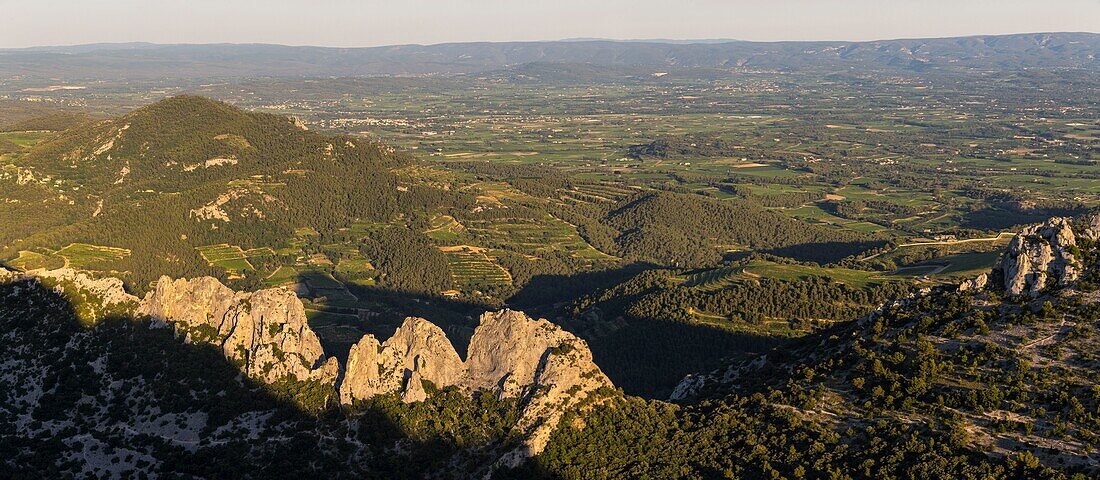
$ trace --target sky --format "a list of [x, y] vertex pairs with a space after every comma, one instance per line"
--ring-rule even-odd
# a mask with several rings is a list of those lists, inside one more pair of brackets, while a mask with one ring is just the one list
[[863, 40], [1058, 31], [1100, 31], [1100, 0], [601, 0], [368, 0], [0, 0], [0, 48], [138, 41], [161, 43], [268, 43], [327, 46], [371, 46], [414, 43], [421, 44], [474, 41], [522, 41], [579, 38], [646, 39], [731, 39], [765, 41], [792, 40]]

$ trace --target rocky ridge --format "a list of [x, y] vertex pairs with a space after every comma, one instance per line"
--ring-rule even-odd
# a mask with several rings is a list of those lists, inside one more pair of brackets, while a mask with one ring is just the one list
[[546, 320], [531, 318], [521, 312], [509, 310], [484, 313], [472, 337], [467, 360], [462, 360], [441, 328], [422, 318], [408, 317], [394, 335], [382, 342], [368, 334], [352, 347], [342, 377], [338, 359], [325, 355], [317, 335], [309, 328], [301, 301], [291, 291], [278, 288], [239, 293], [210, 277], [191, 279], [161, 278], [143, 300], [126, 293], [120, 280], [112, 278], [95, 279], [83, 273], [65, 270], [22, 273], [0, 271], [0, 280], [8, 281], [19, 277], [55, 283], [66, 297], [93, 305], [126, 305], [133, 316], [151, 318], [151, 327], [171, 327], [184, 342], [214, 345], [249, 378], [268, 384], [310, 382], [322, 386], [346, 406], [379, 395], [397, 393], [407, 403], [424, 401], [431, 390], [452, 387], [468, 395], [488, 394], [520, 400], [521, 415], [515, 427], [523, 440], [522, 448], [508, 453], [501, 461], [512, 464], [543, 449], [564, 413], [595, 401], [614, 390], [611, 382], [594, 363], [587, 343]]

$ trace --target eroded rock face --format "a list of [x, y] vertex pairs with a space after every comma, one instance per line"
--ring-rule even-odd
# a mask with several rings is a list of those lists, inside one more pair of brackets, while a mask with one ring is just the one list
[[517, 426], [522, 432], [526, 451], [515, 452], [504, 462], [514, 464], [524, 456], [537, 454], [543, 450], [564, 413], [594, 399], [594, 394], [602, 387], [612, 387], [612, 383], [594, 363], [591, 352], [585, 342], [543, 318], [535, 321], [520, 311], [504, 310], [499, 312], [483, 314], [471, 340], [467, 364], [470, 388], [494, 391], [504, 397], [520, 396], [527, 402]]
[[468, 358], [464, 363], [440, 329], [426, 320], [409, 317], [390, 339], [380, 345], [372, 335], [365, 336], [352, 348], [340, 393], [342, 402], [349, 403], [389, 392], [399, 392], [407, 403], [426, 399], [422, 381], [430, 381], [438, 387], [456, 387], [466, 392], [489, 392], [504, 398], [522, 398], [523, 410], [517, 427], [525, 440], [523, 451], [514, 452], [505, 461], [541, 452], [565, 412], [597, 399], [596, 393], [603, 387], [613, 388], [611, 382], [593, 362], [591, 353], [585, 342], [546, 320], [534, 320], [521, 312], [505, 310], [483, 314], [470, 342]]
[[[397, 391], [402, 391], [406, 401], [422, 401], [426, 396], [423, 389], [422, 381], [427, 380], [440, 387], [464, 384], [465, 366], [443, 331], [437, 326], [422, 318], [408, 317], [392, 337], [380, 344], [373, 335], [365, 335], [350, 351], [344, 378], [340, 388], [341, 403], [349, 404], [358, 399], [367, 399], [376, 395]], [[420, 390], [419, 394], [407, 393], [411, 390]]]
[[1056, 217], [1050, 219], [1041, 225], [1029, 227], [1014, 237], [1007, 248], [997, 268], [1000, 272], [1006, 292], [1011, 295], [1026, 295], [1037, 296], [1045, 288], [1057, 285], [1066, 285], [1076, 280], [1079, 274], [1079, 263], [1072, 253], [1076, 243], [1071, 221], [1066, 218]]
[[172, 326], [190, 342], [208, 343], [220, 347], [225, 356], [239, 365], [247, 376], [270, 384], [287, 379], [302, 381], [314, 380], [334, 386], [339, 366], [335, 358], [325, 358], [319, 339], [307, 324], [302, 302], [291, 292], [280, 289], [270, 289], [253, 292], [236, 292], [210, 277], [174, 280], [161, 276], [154, 290], [146, 296], [137, 312], [163, 321]]

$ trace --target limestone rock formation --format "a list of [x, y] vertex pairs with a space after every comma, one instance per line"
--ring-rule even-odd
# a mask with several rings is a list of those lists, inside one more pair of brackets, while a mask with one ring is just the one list
[[[542, 451], [564, 414], [601, 400], [614, 386], [593, 361], [587, 343], [546, 320], [530, 318], [522, 312], [507, 310], [483, 314], [470, 342], [468, 358], [463, 361], [441, 328], [422, 318], [408, 317], [390, 338], [381, 343], [372, 335], [367, 335], [351, 348], [338, 391], [341, 403], [348, 404], [382, 394], [397, 393], [407, 403], [427, 400], [429, 383], [438, 388], [453, 387], [468, 395], [488, 394], [518, 400], [521, 414], [514, 428], [523, 441], [522, 447], [506, 454], [500, 461], [514, 465], [524, 458]], [[97, 305], [125, 305], [128, 313], [152, 319], [154, 325], [171, 326], [185, 342], [214, 345], [248, 377], [272, 385], [283, 381], [318, 382], [334, 393], [340, 368], [335, 358], [325, 356], [317, 335], [309, 328], [302, 303], [292, 292], [281, 288], [239, 293], [210, 277], [174, 280], [163, 276], [142, 300], [126, 293], [120, 279], [97, 279], [69, 270], [23, 274], [0, 269], [0, 277], [34, 277], [49, 280], [68, 291], [73, 290]]]
[[[408, 317], [391, 338], [380, 344], [373, 335], [367, 334], [350, 350], [345, 375], [340, 388], [341, 401], [347, 405], [358, 399], [366, 399], [376, 395], [397, 391], [407, 392], [410, 386], [423, 392], [422, 380], [427, 380], [439, 387], [464, 384], [465, 370], [463, 362], [442, 330], [437, 326], [421, 318]], [[406, 401], [420, 401], [424, 398], [418, 394], [406, 394]]]
[[983, 273], [974, 278], [963, 280], [958, 287], [958, 292], [975, 291], [979, 291], [983, 289], [987, 286], [989, 280], [989, 276], [987, 273]]
[[336, 358], [325, 358], [319, 339], [308, 326], [302, 302], [291, 292], [280, 289], [270, 289], [253, 292], [236, 292], [210, 277], [174, 280], [161, 276], [154, 290], [146, 296], [137, 312], [167, 322], [190, 342], [208, 343], [220, 347], [225, 356], [239, 365], [247, 376], [270, 384], [287, 379], [302, 381], [312, 380], [331, 385], [335, 385], [338, 369]]
[[471, 340], [468, 357], [464, 363], [439, 328], [423, 319], [409, 317], [391, 339], [381, 344], [371, 335], [364, 336], [351, 350], [345, 375], [340, 388], [341, 402], [348, 403], [390, 392], [399, 392], [407, 403], [426, 399], [422, 381], [428, 381], [440, 388], [455, 387], [468, 393], [487, 392], [505, 398], [521, 398], [523, 412], [517, 426], [525, 441], [523, 450], [511, 453], [506, 462], [542, 451], [564, 413], [598, 398], [597, 392], [603, 387], [612, 388], [611, 382], [593, 362], [592, 355], [585, 342], [546, 320], [534, 320], [521, 312], [504, 310], [483, 314]]
[[1044, 224], [1027, 228], [1012, 239], [996, 269], [1001, 275], [1006, 292], [1012, 296], [1026, 294], [1037, 296], [1044, 288], [1057, 285], [1066, 285], [1076, 280], [1079, 274], [1079, 263], [1073, 254], [1076, 243], [1071, 221], [1067, 218], [1055, 217], [1047, 220]]

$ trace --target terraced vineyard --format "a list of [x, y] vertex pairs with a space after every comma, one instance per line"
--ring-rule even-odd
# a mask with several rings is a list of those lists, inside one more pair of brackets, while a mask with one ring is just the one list
[[570, 190], [562, 190], [561, 197], [564, 200], [571, 203], [589, 204], [598, 203], [612, 203], [617, 202], [637, 192], [639, 190], [620, 185], [609, 183], [584, 183], [575, 185]]
[[464, 288], [473, 288], [481, 286], [507, 286], [512, 284], [511, 275], [504, 269], [489, 258], [481, 248], [465, 246], [441, 247], [440, 250], [446, 255], [455, 283]]
[[480, 244], [491, 245], [500, 245], [516, 252], [535, 256], [556, 251], [567, 252], [576, 257], [594, 260], [603, 260], [614, 258], [597, 250], [586, 242], [578, 235], [575, 227], [550, 215], [538, 220], [522, 218], [498, 219], [491, 221], [467, 221], [466, 229]]
[[433, 217], [431, 227], [424, 233], [433, 239], [444, 244], [452, 244], [460, 240], [462, 234], [466, 228], [453, 217], [448, 215], [439, 215]]
[[223, 244], [196, 247], [202, 257], [209, 265], [223, 269], [229, 274], [230, 278], [239, 278], [256, 269], [249, 259], [273, 256], [275, 252], [270, 248], [266, 247], [247, 250], [243, 250], [239, 246]]

